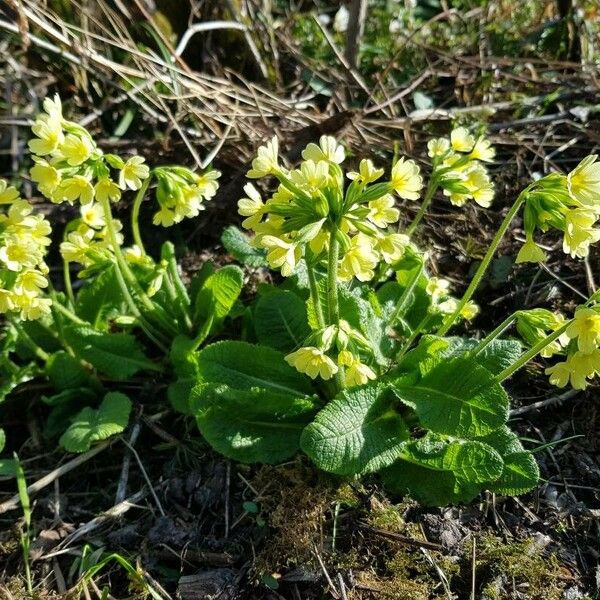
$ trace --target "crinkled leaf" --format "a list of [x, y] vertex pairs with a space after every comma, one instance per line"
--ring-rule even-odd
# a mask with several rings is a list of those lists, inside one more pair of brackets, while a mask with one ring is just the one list
[[226, 250], [237, 260], [246, 266], [255, 268], [268, 266], [266, 259], [266, 250], [258, 248], [251, 245], [249, 236], [234, 226], [229, 226], [222, 232], [221, 241]]
[[110, 266], [93, 278], [85, 283], [77, 293], [75, 305], [75, 311], [77, 315], [97, 328], [105, 328], [108, 317], [113, 314], [118, 313], [123, 303], [123, 299], [116, 276], [114, 264]]
[[283, 352], [290, 352], [299, 347], [311, 332], [307, 318], [307, 309], [304, 301], [291, 291], [275, 291], [261, 297], [258, 301], [254, 313], [254, 326], [259, 343], [272, 347]]
[[495, 481], [489, 484], [489, 489], [503, 495], [518, 495], [528, 492], [537, 486], [539, 481], [539, 467], [532, 453], [526, 450], [522, 445], [516, 434], [504, 427], [479, 440], [491, 446], [502, 456], [504, 463], [504, 469], [501, 476]]
[[495, 381], [493, 375], [478, 364], [476, 360], [467, 358], [455, 358], [438, 364], [417, 381], [407, 383], [402, 377], [392, 386], [400, 400], [415, 410], [422, 425], [433, 432], [464, 438], [471, 438], [483, 436], [502, 426], [508, 420], [509, 399], [501, 385]]
[[91, 364], [99, 371], [112, 378], [122, 380], [129, 378], [140, 370], [147, 370], [160, 371], [161, 369], [144, 355], [135, 337], [126, 333], [117, 333], [99, 332], [89, 327], [76, 325], [65, 328], [64, 333], [67, 342], [78, 356]]
[[311, 395], [313, 390], [309, 379], [285, 362], [283, 354], [277, 350], [264, 346], [237, 341], [224, 341], [209, 345], [196, 354], [199, 382], [225, 384], [235, 389], [250, 390], [254, 388], [267, 389], [275, 392], [299, 396]]
[[80, 360], [63, 351], [59, 351], [51, 355], [46, 362], [46, 373], [52, 385], [56, 390], [61, 391], [84, 386], [88, 381], [91, 376]]
[[326, 471], [342, 475], [350, 475], [374, 472], [393, 463], [400, 455], [403, 445], [408, 438], [408, 430], [398, 410], [398, 401], [389, 389], [372, 384], [343, 391], [320, 411], [313, 423], [307, 426], [302, 436], [301, 443], [302, 449], [318, 467]]
[[87, 407], [82, 410], [74, 419], [70, 426], [61, 437], [59, 442], [67, 451], [79, 453], [87, 451], [94, 442], [103, 440], [122, 432], [127, 425], [132, 406], [128, 396], [118, 392], [109, 392], [105, 397], [97, 410]]
[[235, 460], [246, 463], [258, 462], [272, 464], [288, 459], [298, 451], [300, 436], [304, 428], [312, 419], [317, 409], [314, 399], [304, 397], [300, 398], [286, 393], [276, 392], [271, 389], [234, 389], [225, 385], [200, 384], [193, 389], [191, 403], [201, 433], [211, 446], [220, 453]]
[[447, 440], [434, 434], [429, 434], [424, 438], [404, 445], [401, 459], [383, 472], [385, 486], [394, 493], [407, 493], [424, 504], [441, 506], [449, 503], [468, 502], [474, 498], [486, 487], [486, 483], [498, 479], [503, 471], [503, 462], [500, 456], [493, 448], [479, 441]]
[[193, 309], [196, 323], [201, 324], [210, 319], [212, 322], [211, 331], [215, 330], [222, 322], [229, 313], [240, 295], [243, 284], [243, 271], [235, 265], [229, 265], [220, 269], [208, 277], [200, 289], [193, 303]]

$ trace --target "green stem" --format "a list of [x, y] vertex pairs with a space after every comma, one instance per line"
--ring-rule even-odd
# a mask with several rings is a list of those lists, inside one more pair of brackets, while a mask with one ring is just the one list
[[[141, 287], [135, 276], [130, 269], [122, 253], [117, 237], [108, 198], [104, 198], [100, 202], [104, 212], [107, 230], [110, 243], [116, 259], [115, 270], [118, 280], [122, 279], [119, 284], [124, 294], [127, 303], [134, 314], [138, 318], [149, 334], [151, 333], [151, 327], [147, 319], [142, 316], [127, 286], [133, 288], [140, 299], [145, 309], [157, 317], [161, 325], [172, 335], [176, 334], [176, 329], [162, 313], [159, 306], [153, 303]], [[150, 335], [154, 342], [159, 334]]]
[[142, 255], [146, 254], [139, 227], [139, 216], [141, 204], [148, 189], [151, 179], [149, 176], [143, 183], [141, 187], [138, 191], [134, 200], [131, 216], [131, 226], [134, 243], [140, 248]]
[[18, 321], [12, 315], [8, 314], [7, 318], [13, 327], [17, 330], [18, 334], [21, 339], [29, 348], [35, 355], [38, 358], [43, 361], [47, 361], [50, 355], [41, 348], [26, 332]]
[[495, 381], [501, 382], [508, 378], [527, 363], [538, 354], [547, 346], [553, 342], [561, 336], [571, 324], [572, 320], [569, 320], [560, 328], [550, 334], [541, 340], [512, 364], [496, 376]]
[[55, 309], [74, 323], [78, 325], [90, 325], [86, 321], [78, 317], [77, 315], [57, 301], [54, 296], [52, 305], [54, 309]]
[[[331, 228], [329, 247], [328, 260], [327, 284], [328, 304], [328, 315], [329, 323], [339, 328], [340, 314], [339, 309], [338, 286], [339, 241], [337, 238], [337, 224]], [[335, 378], [338, 391], [344, 389], [345, 385], [343, 367], [340, 366]]]
[[63, 259], [63, 271], [65, 290], [66, 294], [71, 306], [75, 306], [75, 300], [72, 285], [70, 270], [70, 266], [69, 262]]
[[324, 329], [326, 326], [321, 299], [319, 294], [317, 282], [313, 265], [307, 264], [307, 271], [311, 296], [318, 324], [321, 329]]
[[406, 307], [422, 273], [424, 268], [424, 264], [422, 261], [417, 269], [409, 281], [407, 286], [401, 295], [391, 316], [390, 317], [389, 324], [392, 328]]
[[429, 207], [438, 188], [437, 178], [432, 177], [429, 182], [423, 201], [418, 211], [413, 220], [407, 228], [405, 234], [411, 237], [414, 232], [426, 213], [426, 212]]
[[206, 339], [210, 333], [214, 320], [214, 316], [211, 316], [206, 320], [201, 329], [196, 337], [193, 341], [191, 346], [188, 352], [194, 352]]
[[446, 318], [436, 335], [442, 336], [446, 334], [460, 314], [463, 308], [472, 297], [483, 278], [490, 264], [499, 245], [512, 221], [518, 212], [525, 200], [528, 187], [520, 193], [515, 202], [508, 212], [496, 233], [468, 288], [458, 304], [453, 314]]
[[519, 311], [517, 311], [508, 317], [499, 325], [476, 345], [470, 352], [470, 357], [475, 357], [480, 353], [491, 343], [498, 337], [504, 333], [513, 323], [517, 318]]
[[419, 323], [413, 332], [409, 336], [401, 349], [398, 353], [396, 357], [396, 362], [400, 362], [401, 360], [411, 347], [414, 342], [421, 333], [427, 326], [432, 319], [434, 315], [432, 314], [427, 314]]

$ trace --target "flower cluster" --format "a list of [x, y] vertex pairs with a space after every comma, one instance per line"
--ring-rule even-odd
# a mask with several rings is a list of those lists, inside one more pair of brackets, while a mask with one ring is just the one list
[[4, 314], [12, 312], [18, 313], [22, 320], [36, 320], [50, 312], [51, 300], [45, 297], [43, 291], [48, 285], [47, 273], [48, 269], [43, 259], [50, 241], [51, 226], [42, 215], [33, 214], [33, 210], [29, 202], [21, 198], [15, 188], [7, 185], [6, 181], [0, 179], [0, 207], [7, 207], [6, 212], [0, 214], [0, 313]]
[[[28, 144], [35, 164], [30, 171], [31, 179], [36, 182], [41, 193], [55, 203], [68, 202], [72, 204], [77, 201], [83, 206], [106, 202], [117, 202], [125, 190], [139, 191], [149, 179], [151, 172], [143, 157], [135, 155], [126, 160], [114, 154], [103, 153], [85, 128], [63, 118], [60, 98], [44, 100], [44, 111], [36, 120], [31, 129], [35, 136]], [[217, 179], [221, 173], [212, 170], [199, 175], [184, 167], [161, 167], [152, 171], [158, 182], [157, 199], [160, 208], [154, 216], [154, 224], [169, 226], [180, 221], [184, 218], [196, 216], [202, 208], [201, 202], [214, 196], [218, 187]]]
[[363, 336], [349, 325], [345, 320], [341, 320], [339, 326], [330, 326], [311, 334], [302, 347], [286, 356], [285, 360], [299, 371], [308, 375], [313, 379], [319, 377], [324, 380], [328, 380], [335, 376], [340, 370], [344, 369], [346, 386], [351, 387], [364, 384], [377, 378], [375, 371], [361, 359], [361, 355], [369, 349], [369, 343]]
[[[431, 310], [433, 314], [449, 315], [454, 313], [458, 306], [458, 300], [454, 297], [450, 295], [450, 282], [444, 278], [436, 277], [431, 277], [427, 283], [426, 290], [431, 299]], [[470, 299], [462, 308], [459, 313], [460, 317], [468, 321], [473, 320], [479, 312], [479, 308], [477, 304]]]
[[256, 179], [272, 175], [278, 179], [280, 183], [275, 193], [265, 201], [252, 183], [245, 186], [246, 196], [238, 202], [239, 213], [245, 217], [242, 226], [255, 232], [254, 244], [267, 250], [267, 260], [272, 268], [279, 269], [284, 276], [292, 275], [301, 257], [314, 264], [322, 259], [331, 247], [333, 240], [341, 252], [336, 256], [339, 281], [349, 281], [354, 278], [364, 282], [374, 277], [376, 268], [381, 262], [392, 264], [401, 258], [409, 242], [407, 235], [387, 232], [388, 225], [398, 222], [400, 213], [396, 207], [394, 195], [406, 199], [417, 199], [423, 186], [419, 168], [414, 161], [400, 158], [392, 168], [389, 180], [376, 183], [384, 174], [383, 169], [376, 168], [370, 160], [361, 160], [358, 172], [347, 173], [350, 183], [345, 190], [343, 172], [340, 165], [345, 160], [345, 151], [332, 136], [322, 136], [318, 144], [310, 143], [302, 153], [303, 161], [297, 169], [288, 170], [279, 163], [277, 138], [273, 139], [258, 150], [258, 154], [247, 176]]
[[174, 166], [176, 167], [160, 167], [155, 169], [153, 173], [157, 181], [157, 188], [156, 197], [160, 208], [153, 217], [153, 224], [167, 227], [180, 222], [185, 218], [190, 218], [198, 216], [199, 212], [204, 209], [202, 202], [214, 197], [218, 188], [217, 180], [220, 176], [220, 171], [211, 170], [199, 175], [184, 167]]
[[490, 142], [483, 137], [476, 138], [465, 127], [457, 127], [451, 133], [450, 138], [436, 138], [429, 141], [428, 146], [428, 154], [432, 158], [433, 166], [432, 179], [437, 182], [453, 205], [462, 206], [472, 199], [479, 205], [486, 208], [490, 206], [494, 197], [494, 187], [485, 165], [494, 159], [495, 151]]
[[600, 375], [600, 312], [597, 307], [582, 306], [578, 308], [571, 322], [566, 326], [565, 335], [559, 338], [560, 344], [564, 346], [563, 353], [567, 355], [565, 360], [547, 368], [545, 372], [550, 376], [550, 383], [560, 388], [565, 387], [569, 382], [574, 389], [586, 389], [588, 381], [596, 375]]
[[600, 228], [596, 227], [600, 213], [600, 162], [597, 155], [590, 155], [584, 159], [567, 175], [551, 174], [534, 183], [525, 196], [524, 223], [526, 239], [517, 256], [517, 262], [543, 262], [546, 258], [544, 251], [534, 242], [534, 235], [537, 229], [543, 232], [553, 228], [563, 232], [563, 251], [574, 258], [583, 258], [588, 255], [590, 245], [600, 240]]

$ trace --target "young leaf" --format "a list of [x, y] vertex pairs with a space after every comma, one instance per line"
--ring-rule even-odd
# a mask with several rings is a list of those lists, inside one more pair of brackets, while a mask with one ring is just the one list
[[221, 241], [226, 250], [238, 261], [247, 266], [256, 268], [269, 266], [266, 260], [266, 251], [251, 245], [248, 235], [243, 232], [235, 226], [229, 226], [222, 232]]
[[75, 305], [76, 314], [96, 328], [100, 328], [105, 329], [107, 317], [112, 313], [117, 311], [122, 306], [123, 301], [116, 277], [114, 264], [110, 266], [83, 285], [77, 294]]
[[115, 379], [124, 380], [141, 370], [161, 371], [160, 367], [145, 357], [134, 336], [126, 333], [103, 333], [86, 326], [75, 326], [66, 327], [64, 331], [65, 339], [78, 356], [91, 364], [102, 373]]
[[46, 362], [46, 373], [53, 387], [58, 391], [62, 391], [85, 386], [90, 377], [89, 373], [80, 361], [64, 351], [60, 351], [51, 355]]
[[219, 326], [229, 313], [240, 294], [243, 284], [243, 271], [235, 265], [228, 265], [218, 270], [207, 278], [194, 301], [194, 314], [196, 323], [202, 323], [212, 318], [212, 330]]
[[407, 405], [414, 409], [422, 425], [429, 430], [441, 434], [465, 438], [481, 437], [502, 426], [508, 420], [509, 400], [507, 394], [499, 383], [495, 382], [493, 375], [473, 359], [465, 358], [456, 358], [439, 363], [416, 382], [408, 384], [402, 379], [397, 380], [393, 388], [399, 399]]
[[225, 384], [235, 389], [248, 390], [259, 388], [296, 396], [308, 396], [313, 393], [312, 386], [308, 378], [286, 363], [283, 354], [271, 348], [237, 341], [224, 341], [209, 345], [196, 354], [199, 380], [206, 383]]
[[308, 322], [306, 304], [302, 299], [292, 292], [279, 290], [262, 296], [257, 303], [254, 314], [254, 326], [258, 340], [261, 344], [272, 347], [283, 352], [290, 352], [302, 345], [302, 343], [311, 332]]
[[424, 438], [404, 445], [401, 459], [383, 472], [385, 486], [394, 493], [409, 493], [412, 497], [425, 504], [441, 506], [450, 503], [467, 502], [476, 497], [487, 482], [496, 480], [501, 474], [503, 469], [503, 462], [499, 454], [491, 447], [478, 441], [445, 440], [434, 434], [429, 434]]
[[341, 475], [351, 475], [375, 472], [393, 463], [400, 455], [403, 446], [410, 435], [398, 410], [398, 401], [388, 388], [372, 384], [343, 391], [320, 412], [312, 423], [304, 430], [301, 440], [302, 449], [318, 467], [326, 471]]
[[70, 426], [61, 437], [59, 442], [67, 451], [78, 453], [87, 451], [94, 442], [103, 440], [122, 432], [127, 425], [132, 406], [128, 397], [118, 392], [109, 392], [105, 397], [97, 410], [87, 407], [82, 410], [74, 419]]
[[317, 409], [314, 400], [310, 398], [299, 398], [289, 394], [276, 392], [271, 389], [238, 390], [224, 385], [201, 384], [192, 391], [191, 407], [196, 415], [198, 426], [203, 436], [213, 448], [225, 456], [244, 463], [258, 462], [272, 464], [288, 459], [298, 451], [300, 436], [304, 428], [312, 419]]
[[500, 494], [513, 496], [525, 493], [536, 487], [539, 481], [539, 467], [532, 453], [526, 450], [522, 445], [516, 434], [510, 431], [506, 426], [479, 440], [494, 448], [502, 456], [504, 463], [504, 469], [501, 476], [489, 485], [489, 489]]

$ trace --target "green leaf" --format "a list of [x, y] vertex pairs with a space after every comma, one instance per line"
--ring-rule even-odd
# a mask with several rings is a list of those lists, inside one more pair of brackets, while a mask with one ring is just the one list
[[318, 414], [314, 422], [307, 426], [301, 438], [301, 448], [320, 469], [340, 475], [351, 475], [375, 472], [391, 464], [398, 458], [409, 435], [407, 428], [398, 411], [398, 401], [388, 388], [375, 385], [367, 385], [343, 391], [322, 410]]
[[113, 314], [118, 312], [124, 302], [117, 281], [114, 265], [111, 265], [95, 277], [85, 283], [77, 293], [75, 305], [75, 311], [77, 315], [97, 328], [105, 328], [108, 317]]
[[193, 307], [196, 323], [202, 323], [212, 318], [211, 332], [216, 329], [230, 312], [241, 292], [243, 284], [243, 271], [235, 265], [228, 265], [218, 270], [207, 278], [194, 301]]
[[209, 383], [225, 384], [235, 389], [248, 390], [259, 388], [296, 396], [307, 396], [313, 393], [310, 380], [285, 362], [284, 355], [280, 352], [268, 347], [236, 341], [224, 341], [209, 345], [196, 354], [199, 381]]
[[131, 402], [127, 396], [118, 392], [109, 392], [106, 396], [97, 410], [87, 407], [82, 410], [74, 419], [70, 426], [61, 437], [59, 442], [67, 451], [78, 453], [87, 451], [94, 442], [103, 440], [122, 432], [127, 425], [132, 406]]
[[[16, 469], [16, 461], [12, 459], [0, 459], [0, 476], [14, 476]], [[4, 450], [6, 439], [4, 430], [0, 428], [0, 453]]]
[[234, 389], [225, 385], [200, 384], [193, 389], [191, 404], [196, 415], [198, 426], [203, 436], [212, 447], [225, 456], [244, 463], [258, 462], [272, 464], [288, 459], [298, 451], [300, 436], [305, 426], [312, 420], [317, 408], [312, 398], [299, 398], [286, 393], [275, 392], [271, 389]]
[[259, 343], [272, 347], [283, 352], [290, 352], [299, 347], [311, 332], [308, 322], [306, 304], [302, 299], [292, 292], [279, 290], [262, 296], [257, 303], [254, 314], [254, 326]]
[[234, 226], [229, 226], [222, 232], [221, 241], [226, 250], [238, 261], [247, 266], [256, 268], [269, 266], [266, 260], [266, 251], [251, 245], [249, 236]]
[[422, 425], [429, 430], [446, 435], [468, 438], [481, 437], [502, 426], [508, 420], [509, 399], [501, 385], [494, 380], [494, 376], [473, 359], [459, 357], [439, 363], [416, 382], [408, 384], [402, 379], [397, 380], [393, 388], [399, 399], [407, 405], [414, 409]]
[[107, 333], [96, 331], [90, 327], [74, 325], [64, 329], [65, 340], [78, 356], [88, 362], [101, 372], [110, 377], [120, 380], [127, 379], [141, 370], [162, 371], [159, 367], [145, 356], [139, 346], [135, 336], [125, 333]]
[[494, 448], [502, 457], [504, 462], [504, 469], [501, 476], [488, 486], [491, 491], [504, 495], [518, 495], [528, 492], [537, 486], [539, 481], [539, 467], [532, 453], [526, 450], [522, 445], [516, 434], [504, 427], [479, 440]]
[[404, 445], [401, 459], [383, 472], [385, 486], [394, 493], [409, 493], [412, 497], [425, 504], [441, 506], [450, 503], [467, 502], [476, 497], [489, 481], [493, 481], [501, 475], [503, 468], [503, 462], [500, 456], [493, 448], [479, 441], [446, 440], [434, 434], [429, 434], [424, 438]]
[[[479, 353], [477, 355], [476, 359], [479, 365], [485, 368], [493, 374], [498, 374], [511, 365], [519, 358], [522, 352], [522, 344], [517, 340], [499, 339], [495, 339]], [[478, 340], [467, 338], [454, 337], [442, 338], [448, 342], [448, 347], [441, 353], [441, 357], [448, 358], [465, 354], [470, 351], [478, 344]]]
[[4, 449], [6, 442], [6, 436], [4, 431], [1, 427], [0, 429], [0, 451], [1, 453]]
[[75, 358], [63, 350], [50, 355], [46, 363], [46, 373], [53, 387], [59, 391], [82, 387], [88, 382], [90, 375], [80, 360]]

